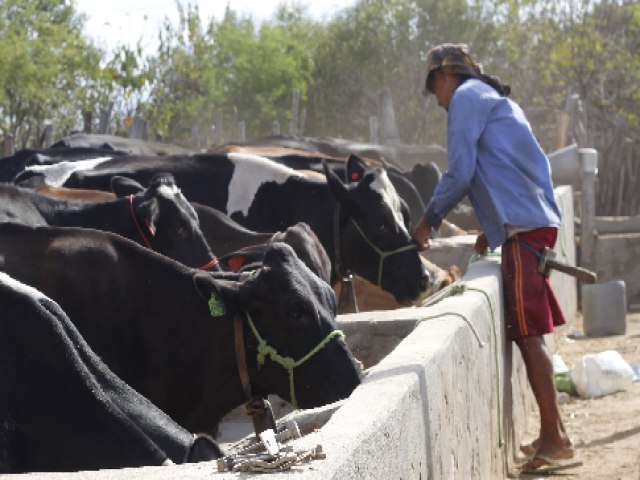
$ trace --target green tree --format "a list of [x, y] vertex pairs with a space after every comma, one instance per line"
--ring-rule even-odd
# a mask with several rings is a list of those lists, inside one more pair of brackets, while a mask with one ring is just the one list
[[248, 129], [254, 137], [271, 133], [274, 120], [287, 127], [291, 117], [292, 92], [299, 91], [301, 105], [305, 102], [309, 85], [313, 80], [313, 55], [315, 26], [306, 16], [304, 9], [299, 6], [281, 6], [277, 11], [272, 21], [262, 25], [255, 36], [238, 38], [238, 32], [219, 30], [217, 36], [219, 49], [218, 53], [219, 67], [226, 72], [224, 86], [227, 93], [227, 106], [238, 110], [239, 119], [245, 120]]
[[141, 106], [145, 116], [152, 125], [152, 129], [159, 138], [173, 142], [191, 143], [193, 134], [198, 128], [205, 129], [211, 124], [211, 114], [220, 100], [221, 93], [212, 63], [213, 42], [201, 20], [197, 6], [187, 5], [186, 9], [178, 2], [179, 24], [174, 26], [167, 18], [159, 35], [159, 45], [157, 54], [149, 59], [150, 79], [149, 96]]
[[82, 92], [87, 74], [99, 60], [100, 52], [89, 44], [82, 36], [83, 17], [75, 13], [73, 6], [63, 0], [3, 0], [0, 5], [0, 124], [3, 131], [14, 136], [17, 146], [26, 146], [33, 134], [39, 131], [45, 121], [55, 119], [61, 128], [71, 128], [77, 125], [80, 117], [78, 107], [82, 106], [86, 98]]
[[430, 47], [443, 42], [466, 42], [480, 49], [492, 41], [492, 24], [483, 22], [486, 16], [482, 4], [460, 0], [437, 1], [433, 0], [419, 0], [412, 2], [397, 0], [362, 0], [353, 7], [342, 12], [324, 30], [316, 52], [316, 80], [309, 95], [310, 130], [331, 135], [339, 135], [366, 140], [368, 136], [368, 117], [378, 115], [378, 94], [383, 87], [389, 88], [393, 99], [398, 127], [402, 141], [407, 143], [444, 142], [443, 118], [431, 101], [426, 101], [420, 94], [424, 84], [424, 56]]
[[285, 122], [290, 118], [292, 90], [299, 89], [304, 100], [313, 67], [311, 52], [313, 24], [307, 20], [302, 7], [280, 7], [271, 22], [267, 22], [257, 29], [250, 17], [242, 17], [228, 7], [221, 22], [210, 20], [206, 26], [202, 22], [197, 7], [189, 6], [185, 8], [178, 4], [180, 21], [176, 27], [166, 22], [161, 33], [158, 55], [150, 62], [153, 81], [145, 112], [163, 138], [193, 147], [204, 147], [208, 141], [197, 143], [195, 132], [201, 138], [215, 126], [218, 130], [218, 140], [237, 138], [237, 122], [243, 120], [252, 138], [270, 133], [274, 121]]

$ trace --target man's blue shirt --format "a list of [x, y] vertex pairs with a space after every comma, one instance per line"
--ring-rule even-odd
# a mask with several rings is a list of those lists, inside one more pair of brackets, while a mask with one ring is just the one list
[[467, 195], [476, 213], [491, 248], [495, 249], [507, 240], [506, 226], [535, 228], [561, 225], [561, 214], [555, 201], [549, 161], [533, 134], [529, 123], [520, 107], [508, 98], [500, 96], [492, 87], [477, 79], [468, 79], [454, 91], [448, 109], [448, 169], [443, 175], [425, 212], [426, 219], [433, 228], [439, 228], [443, 218]]

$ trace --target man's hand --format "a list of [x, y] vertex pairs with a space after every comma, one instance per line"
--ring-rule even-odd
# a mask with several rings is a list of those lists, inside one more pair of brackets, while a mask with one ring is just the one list
[[485, 234], [481, 232], [477, 237], [475, 244], [475, 249], [477, 253], [481, 255], [485, 255], [488, 253], [489, 247], [488, 241]]
[[420, 221], [412, 233], [412, 237], [416, 243], [419, 251], [427, 250], [430, 246], [429, 239], [432, 232], [432, 228], [423, 216]]

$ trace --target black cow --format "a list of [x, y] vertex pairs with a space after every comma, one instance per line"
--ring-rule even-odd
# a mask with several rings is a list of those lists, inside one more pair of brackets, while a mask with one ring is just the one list
[[89, 134], [82, 132], [76, 132], [59, 140], [52, 145], [50, 149], [72, 150], [84, 148], [95, 148], [114, 152], [118, 154], [147, 155], [166, 155], [191, 153], [190, 150], [171, 144], [147, 140], [137, 139], [105, 134]]
[[220, 257], [220, 264], [224, 270], [236, 272], [250, 270], [258, 267], [270, 245], [275, 242], [282, 242], [289, 245], [300, 259], [310, 270], [327, 283], [331, 283], [331, 261], [326, 251], [315, 234], [306, 223], [301, 222], [284, 230], [270, 235], [266, 241], [246, 246]]
[[[435, 162], [431, 162], [424, 164], [416, 164], [408, 174], [408, 177], [415, 186], [422, 198], [424, 204], [428, 204], [442, 175], [440, 170]], [[481, 227], [473, 209], [467, 200], [465, 199], [453, 209], [446, 218], [447, 221], [465, 230], [481, 230]]]
[[278, 241], [289, 244], [301, 260], [318, 276], [330, 284], [331, 278], [331, 261], [321, 242], [316, 235], [306, 223], [300, 222], [287, 228], [283, 231], [272, 233], [258, 232], [245, 228], [218, 210], [211, 207], [193, 202], [192, 204], [198, 216], [203, 234], [213, 252], [220, 258], [220, 264], [227, 270], [238, 271], [242, 267], [261, 261], [268, 244]]
[[265, 244], [273, 237], [273, 233], [269, 232], [257, 232], [244, 227], [219, 210], [212, 207], [195, 202], [191, 203], [198, 217], [201, 230], [211, 249], [220, 258], [241, 249], [258, 244]]
[[204, 272], [192, 269], [116, 235], [89, 229], [35, 227], [6, 223], [0, 225], [0, 269], [22, 282], [33, 286], [57, 302], [70, 317], [87, 342], [112, 371], [190, 431], [211, 432], [222, 417], [245, 400], [235, 356], [233, 319], [237, 314], [245, 323], [244, 339], [250, 380], [255, 394], [274, 393], [287, 400], [292, 398], [288, 371], [268, 358], [262, 368], [257, 365], [258, 341], [246, 325], [250, 315], [260, 336], [282, 356], [300, 359], [325, 340], [327, 344], [293, 372], [298, 406], [305, 408], [319, 406], [347, 397], [360, 382], [360, 372], [353, 356], [340, 338], [332, 339], [335, 330], [336, 298], [330, 286], [315, 275], [297, 258], [291, 247], [282, 243], [273, 243], [265, 254], [262, 267], [247, 278], [232, 274]]
[[0, 272], [0, 386], [0, 473], [17, 473], [39, 471], [68, 471], [131, 467], [214, 459], [222, 456], [221, 450], [209, 437], [189, 433], [110, 371], [87, 344], [59, 306], [40, 292]]
[[30, 190], [7, 184], [0, 184], [0, 222], [9, 221], [33, 225], [71, 226], [104, 230], [124, 236], [185, 264], [194, 267], [211, 267], [213, 255], [199, 227], [198, 217], [189, 202], [185, 199], [170, 175], [160, 174], [152, 179], [148, 190], [132, 180], [117, 177], [113, 179], [112, 186], [115, 193], [122, 198], [105, 202], [85, 202], [61, 200], [38, 194]]
[[332, 260], [334, 282], [339, 278], [335, 266], [339, 264], [393, 294], [400, 303], [412, 301], [425, 292], [429, 285], [429, 277], [422, 265], [409, 232], [409, 215], [383, 169], [369, 167], [352, 156], [347, 163], [347, 173], [351, 183], [346, 183], [326, 166], [324, 170], [325, 179], [313, 179], [262, 157], [240, 154], [202, 155], [180, 157], [120, 157], [103, 163], [90, 170], [75, 170], [63, 187], [109, 190], [111, 176], [126, 175], [142, 183], [147, 182], [156, 172], [165, 171], [172, 173], [188, 199], [221, 210], [246, 228], [263, 232], [280, 231], [301, 221], [307, 223], [319, 238]]

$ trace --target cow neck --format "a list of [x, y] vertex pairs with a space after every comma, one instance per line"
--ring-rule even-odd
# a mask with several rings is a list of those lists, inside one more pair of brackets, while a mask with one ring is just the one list
[[[352, 217], [349, 218], [362, 238], [378, 255], [379, 259], [377, 271], [377, 286], [382, 289], [382, 282], [384, 261], [386, 258], [395, 254], [415, 249], [418, 247], [414, 244], [405, 245], [394, 250], [384, 251], [377, 247], [366, 235], [362, 229]], [[349, 270], [344, 268], [341, 256], [340, 242], [341, 238], [340, 221], [340, 204], [338, 201], [334, 215], [334, 245], [336, 273], [342, 279], [348, 278], [349, 274]]]
[[[134, 203], [134, 195], [130, 194], [129, 200], [130, 212], [135, 225], [138, 232], [144, 242], [145, 245], [149, 250], [154, 251], [154, 250], [140, 225], [137, 218], [135, 214]], [[200, 270], [208, 270], [214, 267], [219, 264], [219, 259], [214, 256], [211, 260], [199, 267], [194, 267]]]

